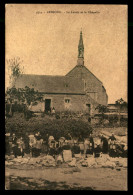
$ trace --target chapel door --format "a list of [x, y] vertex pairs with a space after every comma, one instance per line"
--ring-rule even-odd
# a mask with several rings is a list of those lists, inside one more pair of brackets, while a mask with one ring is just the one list
[[91, 104], [86, 104], [87, 108], [87, 113], [90, 114], [91, 114]]
[[45, 99], [45, 112], [47, 112], [51, 110], [51, 99]]

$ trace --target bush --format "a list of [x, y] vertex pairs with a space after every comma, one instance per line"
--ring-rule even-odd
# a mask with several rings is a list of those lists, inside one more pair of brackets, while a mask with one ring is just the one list
[[60, 119], [60, 115], [58, 114], [55, 115], [56, 119]]
[[19, 133], [19, 132], [24, 134], [27, 132], [33, 132], [35, 133], [39, 131], [43, 137], [44, 138], [46, 138], [48, 133], [48, 135], [53, 135], [57, 140], [61, 137], [65, 137], [66, 139], [70, 139], [69, 133], [72, 137], [79, 137], [83, 138], [88, 137], [88, 136], [93, 129], [92, 128], [88, 123], [80, 120], [68, 119], [70, 120], [60, 119], [52, 119], [54, 120], [47, 119], [47, 121], [46, 122], [45, 118], [39, 117], [30, 118], [29, 120], [25, 120], [23, 116], [19, 114], [17, 114], [12, 117], [14, 118], [9, 118], [6, 123], [6, 131], [9, 132], [14, 131]]

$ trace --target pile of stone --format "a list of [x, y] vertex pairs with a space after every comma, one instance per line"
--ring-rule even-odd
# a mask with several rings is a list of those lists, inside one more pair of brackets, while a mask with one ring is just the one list
[[56, 166], [56, 164], [55, 160], [52, 156], [48, 155], [46, 156], [45, 156], [41, 162], [42, 165], [45, 166], [49, 167], [52, 166]]
[[18, 157], [13, 159], [7, 160], [5, 161], [5, 165], [20, 165], [24, 164], [38, 166], [45, 166], [49, 167], [52, 166], [56, 166], [55, 160], [52, 156], [48, 155], [47, 156], [34, 158], [32, 157], [31, 159], [30, 157], [26, 158]]
[[71, 167], [76, 167], [77, 165], [76, 158], [72, 158], [71, 162], [70, 162], [67, 164]]
[[22, 158], [21, 156], [16, 158], [8, 157], [6, 157], [5, 165], [24, 165], [22, 164], [28, 165], [32, 165], [36, 167], [44, 167], [42, 166], [49, 167], [54, 167], [59, 164], [65, 163], [70, 167], [80, 167], [80, 166], [92, 168], [94, 167], [97, 168], [102, 168], [100, 167], [107, 168], [113, 168], [122, 167], [127, 168], [127, 158], [117, 157], [118, 158], [113, 158], [111, 157], [107, 154], [101, 154], [100, 157], [96, 158], [95, 159], [93, 155], [91, 155], [86, 158], [82, 157], [83, 156], [72, 157], [72, 153], [71, 150], [64, 150], [63, 155], [59, 155], [55, 158], [52, 158], [54, 157], [50, 155], [40, 156], [35, 158], [27, 157]]
[[127, 159], [125, 158], [120, 158], [122, 157], [117, 158], [113, 158], [108, 156], [109, 155], [104, 154], [106, 155], [103, 155], [98, 158], [94, 158], [93, 156], [85, 159], [81, 159], [80, 162], [81, 166], [85, 167], [89, 167], [92, 168], [90, 167], [101, 168], [99, 167], [108, 168], [113, 168], [122, 167], [127, 168]]

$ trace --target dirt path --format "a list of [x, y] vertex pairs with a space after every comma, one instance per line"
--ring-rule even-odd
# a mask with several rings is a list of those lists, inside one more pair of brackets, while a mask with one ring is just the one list
[[17, 177], [28, 178], [32, 178], [36, 181], [39, 179], [43, 179], [48, 181], [51, 182], [57, 182], [55, 183], [65, 182], [66, 184], [71, 186], [71, 185], [75, 184], [83, 188], [90, 187], [94, 190], [127, 190], [127, 169], [122, 168], [120, 171], [114, 170], [116, 169], [102, 168], [94, 168], [80, 167], [78, 172], [72, 172], [73, 168], [48, 168], [42, 169], [26, 170], [14, 169], [6, 168], [6, 172], [13, 176]]

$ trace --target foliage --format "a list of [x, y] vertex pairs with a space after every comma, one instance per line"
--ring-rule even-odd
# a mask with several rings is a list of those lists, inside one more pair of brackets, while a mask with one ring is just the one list
[[118, 116], [116, 115], [112, 116], [109, 116], [109, 125], [112, 126], [116, 125], [116, 124], [118, 121]]
[[99, 113], [104, 114], [107, 110], [107, 106], [105, 106], [100, 104], [94, 109], [98, 110]]
[[23, 71], [24, 67], [22, 67], [22, 62], [23, 62], [19, 57], [15, 57], [17, 58], [14, 58], [7, 60], [7, 64], [9, 64], [9, 69], [10, 73], [9, 78], [10, 78], [10, 82], [12, 85], [13, 86], [17, 78], [22, 74], [23, 74]]
[[117, 107], [119, 112], [119, 116], [118, 120], [119, 122], [119, 126], [121, 123], [120, 118], [120, 114], [123, 108], [127, 107], [127, 102], [126, 102], [121, 98], [122, 99], [118, 99], [115, 103], [115, 104]]
[[58, 114], [55, 115], [56, 119], [60, 119], [60, 115]]
[[118, 99], [115, 103], [118, 108], [121, 109], [125, 107], [127, 107], [128, 103], [127, 105], [127, 101], [126, 103], [122, 98], [120, 99]]
[[47, 133], [50, 137], [50, 135], [53, 135], [57, 141], [60, 137], [66, 137], [64, 138], [70, 139], [70, 137], [78, 137], [84, 138], [88, 136], [93, 129], [92, 128], [88, 123], [80, 120], [76, 120], [70, 119], [72, 120], [58, 119], [51, 120], [49, 119], [45, 120], [45, 118], [40, 117], [34, 117], [29, 119], [28, 121], [23, 118], [22, 114], [17, 114], [12, 117], [15, 119], [8, 118], [8, 120], [6, 122], [6, 132], [15, 132], [19, 134], [23, 134], [23, 135], [27, 132], [33, 132], [35, 133], [39, 131], [44, 139], [47, 137]]
[[17, 101], [20, 102], [24, 103], [24, 102], [29, 105], [32, 103], [30, 102], [34, 102], [42, 99], [42, 94], [37, 91], [34, 90], [34, 88], [30, 88], [26, 86], [23, 90], [23, 88], [19, 88], [17, 89], [14, 87], [11, 88], [6, 91], [5, 97], [10, 97], [8, 98], [10, 103], [11, 103], [15, 100], [19, 100]]
[[108, 109], [106, 108], [108, 107], [100, 104], [94, 109], [98, 110], [99, 114], [100, 112], [100, 117], [99, 124], [103, 124], [103, 120], [105, 119], [104, 113], [107, 112]]

